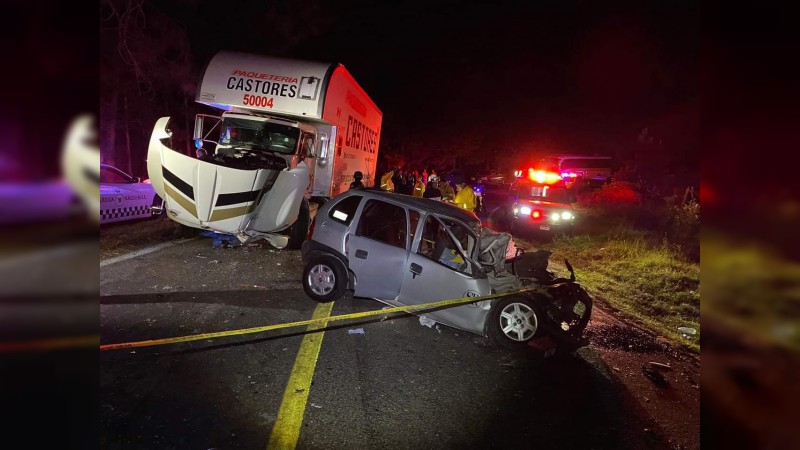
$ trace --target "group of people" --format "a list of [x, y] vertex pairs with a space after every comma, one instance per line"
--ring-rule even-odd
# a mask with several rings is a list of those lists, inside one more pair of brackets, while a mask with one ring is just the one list
[[467, 185], [463, 177], [454, 180], [455, 190], [446, 180], [442, 180], [433, 168], [431, 171], [406, 170], [398, 167], [392, 169], [381, 177], [380, 186], [381, 190], [431, 199], [451, 203], [470, 212], [474, 212], [476, 203], [474, 190]]

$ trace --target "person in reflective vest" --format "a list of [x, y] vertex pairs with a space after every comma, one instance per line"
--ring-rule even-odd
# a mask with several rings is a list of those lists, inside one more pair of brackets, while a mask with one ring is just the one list
[[455, 205], [470, 212], [474, 212], [475, 206], [475, 194], [472, 188], [466, 184], [463, 179], [456, 180], [456, 193], [454, 201]]
[[384, 174], [381, 178], [380, 189], [384, 191], [394, 192], [395, 188], [392, 178], [394, 174], [394, 170], [390, 170], [390, 171]]
[[453, 188], [447, 180], [442, 179], [439, 184], [439, 188], [441, 192], [443, 201], [453, 203], [455, 198], [455, 192]]
[[421, 177], [417, 178], [416, 182], [414, 185], [413, 192], [413, 196], [416, 197], [423, 197], [425, 190], [425, 183]]

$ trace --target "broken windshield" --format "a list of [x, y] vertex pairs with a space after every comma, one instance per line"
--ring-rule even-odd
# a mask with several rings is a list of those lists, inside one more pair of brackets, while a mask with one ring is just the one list
[[221, 136], [219, 144], [224, 147], [235, 148], [260, 149], [285, 154], [291, 154], [295, 153], [298, 139], [301, 131], [295, 127], [272, 122], [228, 117], [223, 119]]

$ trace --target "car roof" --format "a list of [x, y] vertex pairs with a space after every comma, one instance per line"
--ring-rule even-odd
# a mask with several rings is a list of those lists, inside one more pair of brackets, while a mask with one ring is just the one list
[[376, 190], [362, 189], [354, 189], [347, 192], [348, 194], [359, 195], [369, 198], [377, 198], [394, 203], [398, 203], [410, 207], [439, 215], [452, 217], [462, 221], [468, 224], [480, 221], [476, 215], [453, 205], [440, 201], [424, 198]]

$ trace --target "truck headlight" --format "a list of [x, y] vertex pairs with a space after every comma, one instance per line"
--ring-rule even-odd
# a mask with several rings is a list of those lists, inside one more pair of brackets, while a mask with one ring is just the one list
[[519, 209], [520, 214], [525, 215], [530, 215], [531, 213], [531, 208], [526, 206], [524, 206]]
[[567, 211], [566, 211], [561, 213], [561, 218], [565, 220], [569, 220], [573, 218], [573, 214]]
[[553, 221], [559, 221], [560, 217], [560, 216], [558, 212], [556, 212], [552, 214], [551, 217]]

